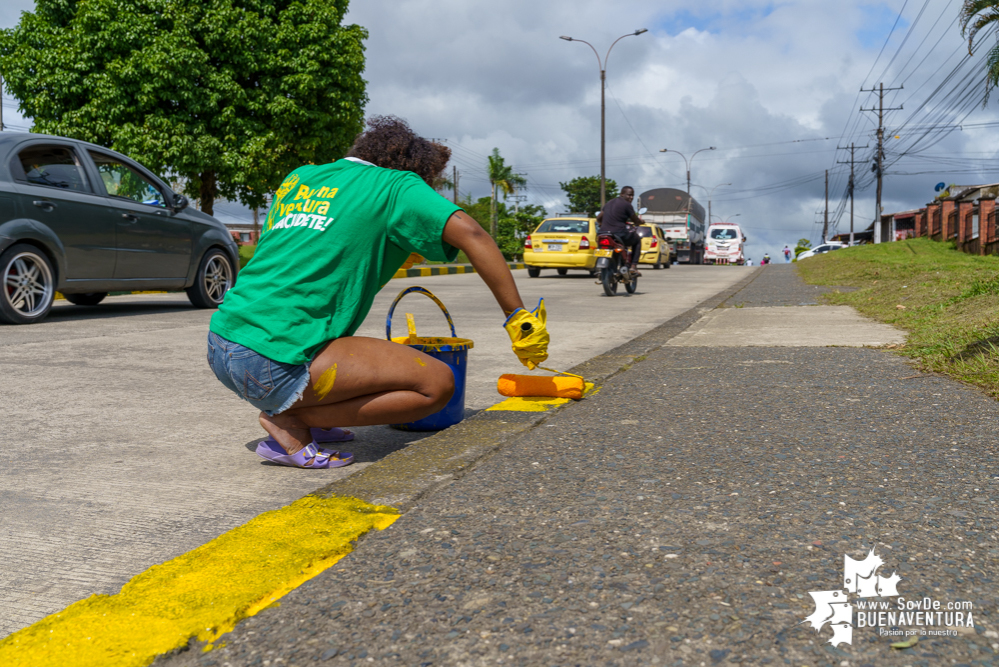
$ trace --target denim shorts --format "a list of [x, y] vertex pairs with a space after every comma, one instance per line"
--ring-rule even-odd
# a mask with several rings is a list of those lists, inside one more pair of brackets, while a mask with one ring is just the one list
[[228, 388], [260, 410], [271, 416], [278, 414], [288, 409], [302, 397], [310, 381], [309, 364], [286, 364], [269, 359], [248, 348], [225, 339], [209, 331], [207, 357], [208, 363], [218, 379]]

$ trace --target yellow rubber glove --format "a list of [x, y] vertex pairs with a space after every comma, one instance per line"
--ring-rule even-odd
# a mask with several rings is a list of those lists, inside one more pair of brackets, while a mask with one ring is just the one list
[[542, 298], [537, 308], [533, 311], [522, 309], [517, 310], [509, 316], [504, 325], [511, 339], [513, 352], [517, 355], [522, 364], [533, 370], [548, 357], [547, 349], [550, 339], [546, 326], [546, 312]]

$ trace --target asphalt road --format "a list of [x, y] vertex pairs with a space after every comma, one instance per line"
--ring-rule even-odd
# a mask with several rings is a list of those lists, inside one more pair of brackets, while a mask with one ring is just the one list
[[[996, 504], [999, 490], [995, 429], [998, 405], [973, 388], [919, 372], [887, 350], [837, 347], [662, 347], [605, 383], [600, 392], [551, 416], [453, 483], [428, 496], [387, 530], [367, 536], [351, 555], [224, 637], [225, 646], [206, 654], [192, 650], [159, 660], [156, 665], [532, 665], [986, 665], [998, 664]], [[829, 645], [830, 626], [818, 633], [801, 622], [815, 610], [808, 592], [843, 590], [845, 555], [861, 561], [873, 547], [884, 562], [877, 575], [899, 574], [898, 593], [909, 600], [930, 596], [944, 604], [971, 602], [975, 628], [955, 628], [953, 636], [925, 635], [912, 647], [895, 649], [870, 627], [853, 629], [852, 644]], [[789, 267], [773, 266], [731, 301], [791, 309], [815, 293], [798, 282]]]
[[[210, 312], [192, 309], [183, 294], [112, 297], [95, 309], [60, 303], [44, 323], [28, 327], [0, 327], [0, 405], [5, 413], [0, 438], [0, 637], [94, 593], [115, 593], [132, 575], [196, 547], [264, 512], [287, 504], [336, 479], [351, 475], [423, 436], [382, 427], [363, 427], [349, 449], [358, 456], [354, 466], [332, 471], [304, 471], [267, 465], [251, 452], [263, 434], [256, 422], [256, 411], [220, 386], [205, 363], [205, 339]], [[514, 272], [527, 301], [546, 297], [553, 342], [551, 362], [566, 369], [650, 329], [750, 274], [750, 269], [681, 266], [662, 271], [646, 270], [637, 295], [609, 299], [584, 275], [529, 279], [524, 271]], [[496, 403], [495, 382], [500, 373], [522, 370], [511, 353], [498, 308], [477, 275], [454, 275], [390, 281], [380, 294], [360, 334], [382, 337], [388, 304], [406, 285], [421, 284], [438, 294], [452, 311], [460, 335], [474, 339], [467, 404], [470, 412]], [[412, 295], [400, 306], [398, 331], [405, 332], [405, 311], [414, 313], [420, 333], [444, 334], [444, 318], [429, 299]]]

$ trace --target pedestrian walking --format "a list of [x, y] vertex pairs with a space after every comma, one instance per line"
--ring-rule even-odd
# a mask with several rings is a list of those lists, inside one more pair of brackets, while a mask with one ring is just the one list
[[785, 259], [785, 263], [791, 263], [791, 258], [792, 252], [786, 243], [782, 251]]
[[327, 164], [302, 166], [287, 176], [277, 191], [256, 252], [212, 318], [208, 338], [208, 362], [221, 383], [260, 410], [258, 421], [270, 437], [256, 448], [260, 456], [282, 465], [305, 468], [337, 467], [351, 463], [352, 455], [321, 448], [320, 444], [354, 439], [341, 427], [412, 422], [434, 413], [446, 406], [454, 391], [454, 377], [448, 365], [411, 347], [384, 340], [353, 336], [369, 312], [376, 294], [416, 252], [429, 260], [453, 261], [462, 250], [502, 308], [514, 351], [524, 365], [532, 369], [547, 358], [548, 339], [543, 302], [533, 311], [525, 310], [510, 270], [494, 241], [473, 218], [430, 187], [448, 163], [451, 149], [417, 136], [403, 120], [392, 117], [374, 117], [343, 159]]
[[747, 258], [746, 261], [746, 266], [750, 266], [751, 267], [753, 265], [752, 260], [751, 258]]

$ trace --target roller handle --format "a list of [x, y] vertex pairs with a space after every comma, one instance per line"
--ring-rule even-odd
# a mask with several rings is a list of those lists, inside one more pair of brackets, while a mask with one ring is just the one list
[[392, 340], [391, 333], [392, 320], [395, 308], [401, 299], [408, 294], [415, 293], [419, 293], [424, 295], [433, 300], [440, 308], [444, 314], [450, 327], [452, 339], [457, 337], [454, 324], [449, 312], [440, 299], [427, 289], [420, 286], [412, 286], [400, 292], [393, 302], [389, 310], [386, 322], [386, 334], [387, 340]]

